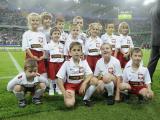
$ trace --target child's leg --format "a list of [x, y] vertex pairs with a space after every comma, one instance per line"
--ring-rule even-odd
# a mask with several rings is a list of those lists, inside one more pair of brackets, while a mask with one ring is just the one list
[[19, 107], [25, 107], [26, 105], [26, 101], [24, 96], [25, 96], [24, 92], [24, 88], [20, 85], [16, 85], [13, 90], [13, 92], [18, 100], [19, 102]]
[[66, 90], [64, 97], [64, 102], [66, 106], [66, 107], [70, 108], [74, 106], [75, 104], [75, 91], [71, 90]]
[[139, 92], [139, 94], [148, 99], [152, 99], [153, 97], [153, 91], [150, 91], [146, 88], [142, 88]]
[[22, 90], [24, 90], [22, 86], [20, 85], [16, 85], [13, 90], [13, 92], [18, 100], [21, 101], [19, 100], [24, 100], [25, 99], [24, 96], [24, 91]]
[[53, 80], [49, 80], [49, 95], [54, 95], [54, 86], [55, 88], [54, 84], [55, 86], [55, 81]]
[[[55, 83], [54, 87], [55, 85], [55, 91], [60, 95], [62, 95], [62, 93], [58, 86], [56, 82]], [[58, 79], [53, 80], [56, 81]]]
[[90, 85], [86, 92], [84, 97], [83, 100], [89, 100], [92, 95], [96, 90], [96, 87], [98, 83], [98, 79], [94, 77], [90, 80]]
[[36, 104], [41, 104], [41, 102], [40, 98], [43, 94], [46, 88], [46, 87], [45, 83], [40, 83], [35, 87], [37, 87], [35, 91], [35, 93], [32, 99], [33, 103]]

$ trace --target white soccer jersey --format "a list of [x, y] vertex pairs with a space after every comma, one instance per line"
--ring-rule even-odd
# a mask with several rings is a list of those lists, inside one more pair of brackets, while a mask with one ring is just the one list
[[43, 33], [44, 35], [45, 33], [46, 41], [48, 44], [50, 41], [50, 33], [51, 27], [48, 29], [43, 28], [45, 27], [41, 27], [37, 30]]
[[22, 42], [22, 50], [24, 50], [25, 52], [25, 50], [30, 48], [31, 49], [38, 51], [43, 51], [44, 50], [44, 46], [48, 43], [46, 43], [46, 38], [44, 34], [40, 32], [34, 32], [30, 30], [26, 31], [23, 35]]
[[80, 38], [83, 42], [84, 45], [87, 39], [87, 36], [84, 32], [80, 32], [79, 36], [79, 40]]
[[63, 31], [62, 30], [60, 38], [60, 42], [63, 44], [65, 44], [66, 41], [68, 37], [68, 33], [67, 33]]
[[122, 76], [122, 72], [119, 60], [112, 56], [111, 57], [109, 63], [107, 64], [104, 62], [104, 58], [102, 58], [97, 61], [94, 73], [94, 76], [104, 75], [108, 73], [110, 73], [116, 76]]
[[150, 84], [151, 82], [151, 80], [149, 72], [147, 68], [142, 66], [140, 66], [137, 71], [135, 71], [131, 68], [133, 67], [128, 67], [124, 69], [123, 74], [123, 82], [128, 83], [129, 81], [136, 82], [144, 82], [146, 84]]
[[120, 48], [123, 53], [127, 53], [129, 50], [129, 48], [134, 48], [133, 42], [131, 37], [129, 36], [124, 36], [121, 34], [118, 38], [119, 43], [121, 43], [116, 47], [119, 48]]
[[48, 58], [50, 58], [49, 61], [52, 62], [63, 62], [64, 60], [64, 45], [61, 43], [60, 42], [56, 43], [53, 41], [50, 42], [50, 44], [49, 42], [45, 48], [45, 50], [48, 50], [49, 52], [50, 57]]
[[119, 38], [117, 36], [113, 34], [110, 36], [106, 33], [102, 35], [101, 38], [103, 43], [108, 43], [112, 45], [112, 50], [115, 50], [115, 48], [117, 44], [115, 44], [119, 41], [117, 39]]
[[91, 40], [93, 39], [90, 37], [86, 40], [85, 47], [85, 55], [96, 56], [101, 54], [100, 48], [102, 44], [102, 40], [98, 37], [97, 36], [95, 40]]
[[82, 47], [83, 54], [84, 52], [84, 45], [82, 40], [78, 38], [76, 40], [72, 39], [72, 37], [70, 35], [65, 43], [64, 50], [64, 55], [69, 55], [69, 48], [71, 43], [73, 42], [77, 42], [81, 43]]
[[7, 90], [9, 91], [13, 91], [15, 85], [21, 85], [25, 87], [32, 87], [37, 83], [42, 82], [46, 84], [47, 85], [48, 84], [48, 80], [42, 76], [40, 76], [37, 72], [37, 76], [31, 81], [29, 81], [27, 80], [25, 72], [21, 72], [23, 73], [20, 73], [10, 81], [9, 82], [7, 86]]
[[83, 81], [85, 79], [86, 75], [88, 75], [92, 74], [92, 72], [86, 60], [80, 60], [79, 64], [77, 65], [75, 64], [72, 58], [68, 61], [65, 61], [61, 67], [57, 74], [57, 77], [63, 79], [63, 81], [66, 77], [68, 83], [79, 83]]

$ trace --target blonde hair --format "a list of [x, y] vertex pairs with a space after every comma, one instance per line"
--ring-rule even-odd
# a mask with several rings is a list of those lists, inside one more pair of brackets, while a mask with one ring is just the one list
[[[31, 13], [27, 16], [28, 24], [28, 28], [31, 29], [32, 28], [31, 24], [31, 20], [34, 18], [38, 18], [39, 22], [40, 22], [41, 18], [39, 14], [37, 13]], [[39, 23], [39, 24], [40, 24], [41, 23]]]
[[24, 67], [25, 72], [27, 69], [32, 69], [36, 67], [38, 68], [38, 65], [36, 60], [32, 58], [29, 58], [25, 60]]
[[124, 25], [127, 25], [128, 27], [128, 34], [130, 31], [129, 24], [126, 22], [121, 22], [119, 25], [118, 29], [118, 33], [121, 34], [122, 33], [122, 29]]
[[41, 18], [41, 22], [43, 25], [43, 20], [47, 17], [50, 19], [52, 19], [52, 17], [51, 13], [45, 12], [43, 12], [40, 14]]
[[80, 16], [77, 16], [73, 18], [73, 23], [77, 23], [77, 20], [82, 20], [84, 19]]
[[97, 27], [99, 31], [99, 35], [102, 29], [102, 25], [100, 23], [96, 22], [93, 23], [90, 23], [87, 31], [88, 36], [90, 36], [91, 35], [90, 30], [96, 27]]

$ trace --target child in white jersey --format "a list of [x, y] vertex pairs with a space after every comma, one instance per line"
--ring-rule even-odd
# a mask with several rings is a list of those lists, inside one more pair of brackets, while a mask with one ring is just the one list
[[26, 53], [26, 59], [28, 58], [32, 58], [36, 60], [37, 60], [38, 66], [38, 73], [43, 74], [44, 76], [48, 75], [46, 73], [46, 69], [44, 60], [45, 56], [44, 47], [47, 43], [46, 42], [46, 38], [44, 34], [38, 31], [38, 28], [40, 24], [40, 15], [36, 13], [30, 13], [28, 16], [28, 24], [29, 30], [27, 31], [23, 34], [22, 43], [22, 48]]
[[25, 61], [24, 68], [24, 72], [19, 73], [19, 74], [10, 81], [9, 82], [7, 86], [7, 90], [10, 91], [12, 91], [15, 95], [19, 102], [19, 107], [24, 107], [28, 104], [27, 103], [25, 99], [25, 93], [28, 91], [32, 92], [33, 96], [32, 98], [32, 102], [37, 105], [42, 103], [41, 100], [41, 98], [45, 90], [47, 82], [47, 79], [41, 76], [37, 73], [38, 69], [37, 61], [33, 59], [30, 58]]
[[114, 23], [108, 23], [106, 26], [106, 33], [101, 36], [101, 40], [102, 38], [103, 43], [108, 43], [112, 45], [112, 54], [114, 57], [115, 47], [117, 42], [117, 38], [118, 38], [115, 34], [114, 36], [114, 32], [115, 28]]
[[[92, 72], [86, 60], [81, 60], [80, 58], [82, 54], [82, 45], [78, 42], [72, 42], [70, 46], [70, 55], [72, 56], [70, 60], [69, 61], [65, 61], [60, 69], [57, 74], [58, 79], [57, 82], [57, 83], [63, 94], [64, 98], [64, 102], [67, 107], [73, 107], [75, 104], [75, 95], [78, 91], [79, 94], [84, 94], [87, 86], [89, 82], [91, 77], [92, 77]], [[67, 78], [66, 79], [66, 81], [64, 84], [63, 79]]]
[[[107, 103], [108, 105], [112, 105], [114, 104], [114, 100], [119, 101], [120, 99], [120, 97], [119, 86], [122, 73], [119, 60], [112, 56], [111, 57], [112, 52], [112, 48], [110, 44], [106, 43], [103, 43], [101, 47], [102, 58], [101, 58], [97, 61], [96, 66], [94, 73], [94, 76], [96, 76], [92, 78], [90, 84], [91, 84], [89, 88], [87, 90], [83, 100], [84, 100], [84, 104], [87, 106], [90, 106], [90, 98], [92, 95], [96, 90], [96, 89], [100, 91], [102, 93], [104, 89], [109, 93], [106, 93], [107, 99]], [[114, 96], [114, 86], [116, 86], [115, 99]]]
[[62, 94], [57, 85], [56, 84], [55, 80], [57, 79], [56, 76], [57, 73], [61, 66], [64, 61], [64, 45], [61, 43], [60, 42], [61, 31], [55, 27], [56, 28], [52, 28], [50, 32], [51, 39], [50, 43], [47, 44], [46, 49], [47, 50], [49, 51], [49, 55], [48, 68], [48, 76], [50, 80], [49, 84], [50, 83], [49, 95], [54, 95], [54, 92], [57, 92], [58, 94]]
[[[151, 80], [148, 69], [145, 67], [144, 67], [140, 64], [142, 59], [143, 54], [141, 49], [139, 48], [134, 48], [131, 52], [132, 65], [125, 68], [123, 72], [123, 82], [120, 86], [121, 91], [125, 91], [126, 93], [128, 90], [128, 93], [133, 94], [134, 94], [138, 95], [139, 101], [139, 102], [143, 101], [144, 98], [149, 99], [153, 98], [153, 91], [151, 89]], [[128, 96], [124, 96], [128, 99], [129, 99], [129, 95], [125, 94]]]
[[62, 44], [66, 44], [65, 43], [68, 37], [68, 33], [64, 32], [64, 26], [65, 20], [63, 16], [58, 16], [57, 18], [56, 16], [55, 27], [58, 28], [61, 32], [60, 41]]
[[85, 44], [85, 55], [88, 63], [92, 71], [93, 72], [94, 72], [96, 63], [98, 59], [99, 60], [101, 57], [100, 48], [102, 44], [102, 41], [99, 37], [99, 35], [101, 28], [99, 24], [100, 23], [92, 23], [89, 25], [89, 28], [88, 32], [90, 37], [88, 38]]
[[129, 61], [130, 57], [129, 54], [130, 56], [130, 51], [133, 47], [134, 48], [133, 42], [131, 36], [127, 35], [129, 34], [129, 27], [128, 23], [124, 22], [123, 22], [119, 24], [119, 32], [120, 36], [118, 38], [118, 42], [116, 48], [115, 55], [119, 60], [121, 64], [121, 66], [123, 69], [128, 61]]

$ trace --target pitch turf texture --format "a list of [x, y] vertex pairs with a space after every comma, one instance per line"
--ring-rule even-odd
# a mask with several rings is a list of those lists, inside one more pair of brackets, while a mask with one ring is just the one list
[[[95, 103], [93, 107], [89, 108], [85, 107], [82, 102], [82, 97], [78, 97], [76, 107], [72, 109], [68, 109], [64, 107], [63, 98], [64, 97], [56, 95], [54, 96], [49, 96], [46, 92], [43, 100], [43, 104], [38, 106], [32, 104], [30, 96], [27, 96], [28, 102], [29, 102], [26, 108], [19, 108], [17, 104], [17, 101], [14, 95], [6, 90], [6, 87], [9, 80], [14, 76], [18, 74], [18, 72], [15, 66], [9, 56], [7, 51], [3, 51], [3, 49], [0, 49], [0, 104], [0, 120], [2, 119], [13, 120], [107, 120], [105, 119], [112, 120], [159, 120], [160, 118], [160, 83], [160, 62], [159, 62], [156, 70], [154, 76], [154, 80], [152, 88], [155, 93], [155, 97], [151, 102], [143, 104], [137, 104], [136, 100], [131, 103], [132, 104], [120, 103], [116, 103], [116, 104], [112, 106], [108, 106], [105, 102], [103, 97], [95, 97], [94, 100]], [[23, 68], [24, 57], [24, 53], [19, 50], [9, 50], [9, 51], [13, 56], [22, 68]], [[144, 50], [144, 54], [143, 61], [144, 59], [144, 64], [147, 65], [149, 57], [150, 51], [148, 50]]]

